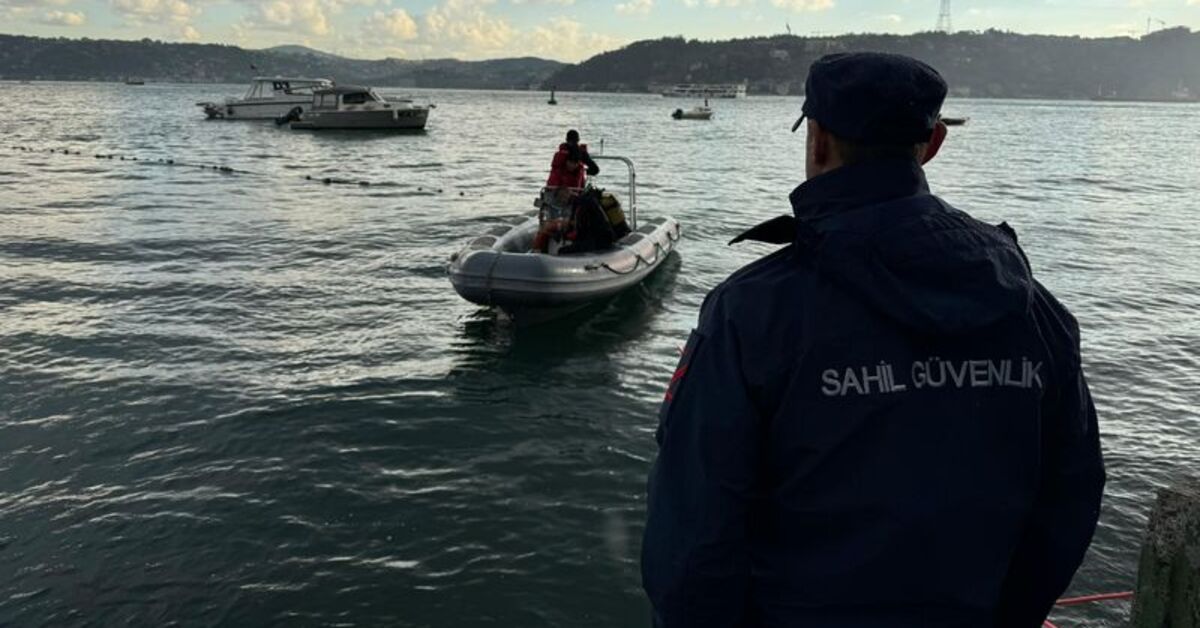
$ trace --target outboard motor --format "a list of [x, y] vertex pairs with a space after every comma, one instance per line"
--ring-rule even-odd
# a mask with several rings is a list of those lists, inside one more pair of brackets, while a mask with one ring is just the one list
[[675, 119], [682, 119], [683, 115], [683, 110], [681, 109], [677, 109], [670, 115]]
[[291, 109], [288, 113], [275, 119], [275, 123], [279, 126], [281, 126], [300, 119], [303, 110], [299, 105]]

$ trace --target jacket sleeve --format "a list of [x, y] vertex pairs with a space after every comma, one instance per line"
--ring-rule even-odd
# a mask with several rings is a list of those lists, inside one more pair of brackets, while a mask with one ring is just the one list
[[550, 174], [546, 179], [546, 187], [557, 187], [563, 184], [563, 165], [566, 161], [566, 153], [560, 150], [554, 153], [554, 157], [550, 161]]
[[583, 162], [586, 167], [587, 176], [595, 176], [599, 174], [600, 168], [590, 156], [588, 152], [584, 151], [582, 154], [582, 158]]
[[648, 515], [642, 551], [642, 582], [653, 607], [654, 626], [731, 627], [739, 625], [746, 608], [750, 563], [746, 544], [747, 504], [756, 481], [761, 425], [743, 377], [737, 336], [731, 324], [719, 321], [719, 310], [702, 315], [700, 328], [692, 333], [662, 407], [658, 435], [659, 452], [649, 479]]
[[1060, 310], [1069, 330], [1071, 344], [1062, 377], [1046, 395], [1042, 432], [1041, 485], [1025, 531], [1013, 555], [1003, 586], [998, 612], [997, 628], [1039, 628], [1058, 598], [1069, 585], [1089, 546], [1097, 523], [1105, 478], [1096, 413], [1079, 358], [1077, 325], [1064, 310]]

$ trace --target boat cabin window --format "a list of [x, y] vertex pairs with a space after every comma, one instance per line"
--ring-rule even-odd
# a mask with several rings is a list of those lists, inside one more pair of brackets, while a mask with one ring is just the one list
[[367, 92], [356, 92], [354, 93], [348, 93], [343, 95], [343, 103], [347, 105], [354, 105], [363, 104], [371, 100]]
[[329, 108], [333, 109], [337, 107], [337, 94], [331, 93], [324, 94], [318, 94], [317, 99], [316, 106], [322, 108]]
[[272, 84], [273, 90], [276, 92], [281, 92], [290, 93], [290, 84], [286, 81], [274, 81]]

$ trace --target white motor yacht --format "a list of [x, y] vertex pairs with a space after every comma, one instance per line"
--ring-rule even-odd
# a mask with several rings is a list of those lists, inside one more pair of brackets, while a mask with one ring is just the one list
[[333, 80], [320, 78], [268, 77], [255, 77], [246, 93], [240, 98], [230, 97], [221, 102], [197, 102], [209, 119], [276, 119], [287, 114], [297, 107], [306, 108], [312, 104], [314, 90], [333, 87]]
[[281, 124], [290, 122], [291, 128], [315, 130], [328, 129], [417, 130], [424, 129], [432, 105], [426, 106], [415, 105], [411, 99], [387, 99], [369, 87], [343, 85], [321, 88], [314, 91], [310, 102], [303, 106], [297, 106], [276, 121]]

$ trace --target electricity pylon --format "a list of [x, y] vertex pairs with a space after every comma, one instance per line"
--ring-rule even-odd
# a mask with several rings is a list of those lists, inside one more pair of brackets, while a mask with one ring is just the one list
[[941, 32], [948, 33], [952, 33], [951, 8], [950, 0], [942, 0], [936, 30]]

